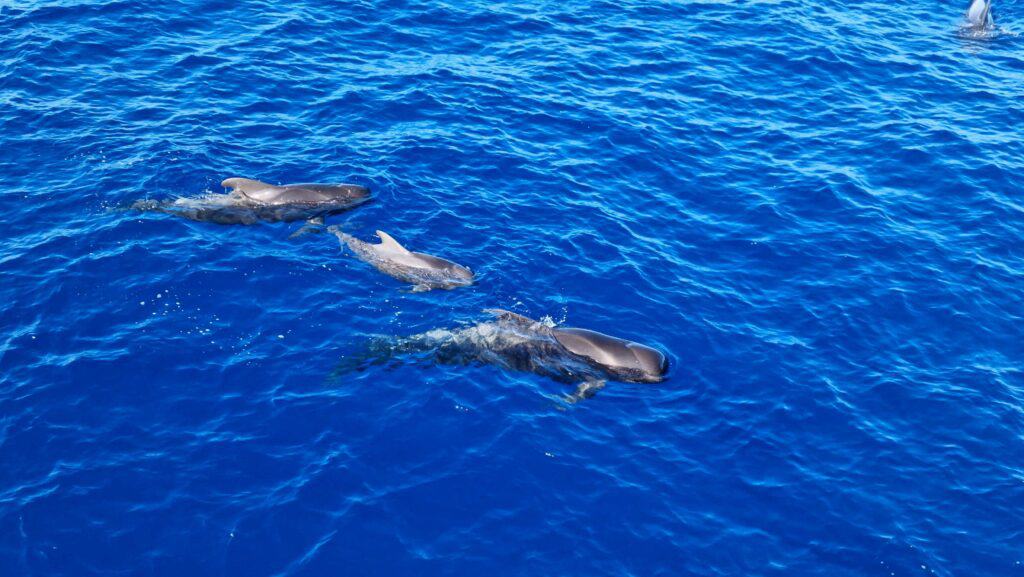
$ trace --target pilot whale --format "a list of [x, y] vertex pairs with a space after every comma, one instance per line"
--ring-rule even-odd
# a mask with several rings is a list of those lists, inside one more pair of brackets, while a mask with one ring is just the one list
[[562, 398], [571, 403], [591, 397], [609, 380], [636, 383], [659, 383], [667, 378], [669, 362], [665, 354], [651, 347], [587, 329], [559, 327], [501, 309], [486, 309], [493, 318], [466, 328], [433, 330], [422, 334], [396, 339], [378, 339], [370, 342], [366, 355], [357, 361], [361, 364], [382, 364], [399, 357], [413, 356], [440, 364], [489, 364], [512, 370], [531, 372], [567, 384], [577, 384], [575, 392]]
[[967, 27], [977, 29], [989, 27], [993, 22], [991, 15], [991, 0], [973, 0], [969, 6], [965, 16], [967, 21]]
[[258, 221], [287, 222], [306, 220], [321, 225], [325, 216], [354, 208], [370, 199], [370, 191], [366, 187], [350, 184], [298, 184], [272, 185], [256, 180], [241, 178], [227, 178], [221, 185], [232, 190], [227, 194], [207, 194], [195, 197], [187, 197], [164, 201], [140, 200], [131, 206], [137, 210], [161, 212], [180, 216], [194, 220], [222, 224], [252, 224]]
[[409, 251], [384, 231], [375, 231], [381, 242], [377, 244], [367, 243], [344, 232], [338, 226], [332, 226], [327, 229], [338, 237], [343, 247], [347, 246], [359, 259], [370, 264], [382, 272], [402, 281], [413, 285], [413, 292], [427, 291], [433, 289], [450, 289], [471, 285], [475, 277], [469, 268], [436, 256]]

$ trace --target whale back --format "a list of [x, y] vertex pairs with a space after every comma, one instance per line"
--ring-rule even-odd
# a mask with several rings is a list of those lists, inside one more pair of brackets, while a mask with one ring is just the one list
[[318, 202], [356, 201], [367, 199], [370, 195], [369, 189], [362, 186], [350, 184], [324, 184], [306, 183], [304, 184], [291, 184], [282, 186], [278, 198], [287, 202]]
[[313, 183], [291, 184], [277, 186], [252, 179], [233, 177], [223, 181], [222, 186], [232, 189], [232, 193], [245, 199], [259, 203], [276, 205], [289, 204], [353, 203], [368, 199], [371, 192], [365, 187], [349, 184], [321, 184]]
[[375, 232], [382, 242], [376, 245], [372, 245], [375, 253], [381, 258], [411, 267], [445, 272], [466, 280], [473, 280], [473, 274], [468, 268], [443, 258], [423, 253], [409, 251], [396, 240], [386, 232], [379, 230]]
[[237, 177], [224, 179], [221, 184], [223, 187], [233, 189], [231, 190], [245, 196], [253, 194], [257, 194], [262, 191], [268, 189], [277, 188], [272, 185], [257, 180]]
[[562, 328], [553, 330], [554, 337], [561, 345], [574, 354], [587, 358], [604, 368], [628, 380], [640, 382], [659, 382], [665, 379], [668, 368], [667, 358], [663, 353], [645, 345], [621, 339], [590, 330], [575, 328]]
[[419, 260], [416, 255], [408, 250], [386, 232], [377, 229], [376, 234], [381, 242], [377, 244], [372, 244], [368, 245], [377, 258], [389, 262], [411, 267], [417, 267], [421, 266]]
[[467, 267], [440, 257], [417, 252], [411, 254], [424, 266], [433, 270], [443, 271], [466, 280], [472, 280], [474, 276], [471, 270]]

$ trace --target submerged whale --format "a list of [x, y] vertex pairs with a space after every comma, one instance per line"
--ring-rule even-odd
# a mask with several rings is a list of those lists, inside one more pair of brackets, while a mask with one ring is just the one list
[[494, 318], [466, 328], [433, 330], [422, 334], [396, 339], [382, 339], [370, 342], [366, 356], [360, 359], [361, 364], [380, 364], [409, 354], [440, 364], [489, 364], [512, 370], [531, 372], [567, 384], [577, 384], [573, 394], [562, 397], [570, 403], [593, 396], [608, 380], [638, 383], [659, 383], [667, 378], [668, 360], [665, 354], [648, 346], [586, 329], [557, 327], [500, 309], [486, 309]]
[[347, 246], [359, 259], [370, 264], [382, 272], [402, 281], [412, 284], [414, 293], [434, 289], [450, 289], [471, 285], [475, 279], [472, 271], [466, 267], [436, 256], [409, 251], [384, 231], [375, 231], [381, 242], [377, 244], [368, 243], [343, 232], [338, 226], [332, 226], [327, 229], [338, 237], [343, 247]]
[[987, 27], [993, 24], [991, 13], [991, 0], [973, 0], [969, 6], [965, 16], [969, 28], [979, 29]]
[[208, 194], [163, 201], [141, 200], [132, 205], [133, 209], [171, 214], [194, 220], [222, 224], [252, 224], [258, 221], [287, 222], [302, 220], [321, 223], [325, 216], [354, 208], [370, 199], [370, 191], [366, 187], [350, 184], [299, 184], [273, 185], [250, 179], [240, 178], [227, 178], [221, 185], [232, 190], [227, 194]]

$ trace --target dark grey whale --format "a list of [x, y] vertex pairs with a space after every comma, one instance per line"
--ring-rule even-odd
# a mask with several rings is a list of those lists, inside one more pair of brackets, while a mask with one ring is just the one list
[[410, 356], [440, 364], [491, 364], [507, 369], [531, 372], [564, 383], [577, 385], [575, 392], [564, 397], [569, 403], [593, 396], [608, 380], [637, 383], [658, 383], [666, 379], [669, 365], [666, 355], [652, 347], [586, 329], [556, 327], [501, 309], [487, 309], [494, 318], [466, 328], [434, 330], [408, 337], [372, 340], [365, 354], [356, 359], [358, 366], [387, 363], [393, 359]]
[[371, 192], [366, 187], [350, 184], [299, 184], [273, 185], [250, 179], [240, 178], [228, 178], [222, 182], [222, 186], [232, 189], [229, 194], [207, 194], [195, 197], [186, 197], [163, 201], [141, 200], [132, 205], [133, 209], [166, 213], [198, 221], [222, 224], [252, 224], [259, 221], [280, 222], [291, 222], [301, 220], [316, 220], [321, 222], [324, 217], [351, 209], [369, 200]]

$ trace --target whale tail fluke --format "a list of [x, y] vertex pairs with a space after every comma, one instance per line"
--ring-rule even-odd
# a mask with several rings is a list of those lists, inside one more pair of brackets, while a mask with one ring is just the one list
[[599, 390], [605, 387], [606, 382], [603, 380], [589, 380], [579, 384], [574, 392], [570, 395], [564, 395], [561, 399], [570, 404], [574, 404], [586, 399], [592, 398]]
[[311, 233], [322, 233], [324, 230], [325, 220], [323, 216], [319, 216], [308, 219], [304, 225], [291, 234], [288, 238], [293, 239], [301, 237]]
[[345, 233], [339, 225], [331, 225], [326, 228], [326, 231], [334, 235], [338, 238], [341, 243], [343, 248], [351, 237], [351, 235]]

